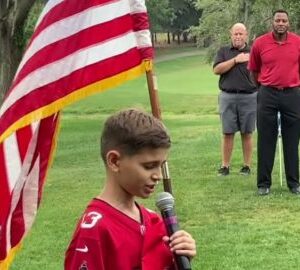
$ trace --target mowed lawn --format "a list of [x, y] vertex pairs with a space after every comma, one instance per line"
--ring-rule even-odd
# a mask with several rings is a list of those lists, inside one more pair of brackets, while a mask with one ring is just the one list
[[[252, 173], [251, 177], [243, 177], [237, 174], [242, 164], [240, 138], [236, 136], [235, 147], [232, 160], [230, 176], [223, 178], [218, 177], [216, 172], [220, 164], [220, 126], [217, 110], [218, 88], [217, 83], [218, 77], [212, 74], [212, 67], [204, 63], [203, 56], [199, 55], [158, 63], [156, 67], [163, 120], [170, 132], [173, 144], [169, 157], [169, 166], [176, 203], [176, 209], [181, 227], [192, 233], [197, 242], [197, 255], [192, 264], [194, 270], [226, 270], [247, 269], [251, 270], [300, 269], [300, 216], [299, 211], [300, 199], [287, 192], [286, 184], [280, 187], [279, 174], [279, 162], [277, 156], [274, 164], [272, 195], [260, 198], [256, 194], [256, 147], [254, 151]], [[150, 111], [148, 93], [145, 78], [143, 77], [125, 84], [118, 88], [88, 98], [65, 109], [62, 118], [60, 135], [53, 165], [49, 172], [41, 205], [34, 226], [25, 240], [22, 250], [17, 256], [11, 269], [18, 270], [56, 270], [63, 269], [64, 253], [73, 232], [76, 223], [89, 200], [100, 192], [104, 178], [104, 169], [99, 156], [99, 135], [104, 119], [112, 112], [127, 107], [139, 107]], [[150, 208], [155, 209], [155, 197], [140, 202]], [[157, 192], [162, 191], [162, 183], [158, 188]]]

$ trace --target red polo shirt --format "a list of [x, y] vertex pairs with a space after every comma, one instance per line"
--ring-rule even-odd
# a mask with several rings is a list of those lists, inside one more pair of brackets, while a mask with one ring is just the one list
[[259, 73], [258, 79], [261, 84], [267, 86], [272, 86], [280, 88], [300, 86], [300, 80], [299, 76], [300, 66], [300, 37], [294, 33], [288, 32], [287, 38], [284, 42], [280, 43], [274, 39], [273, 32], [270, 32], [259, 37], [255, 40], [251, 48], [250, 59], [248, 63], [248, 70]]

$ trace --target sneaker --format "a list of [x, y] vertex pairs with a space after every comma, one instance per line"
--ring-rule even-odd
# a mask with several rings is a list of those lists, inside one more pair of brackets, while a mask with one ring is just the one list
[[270, 194], [270, 188], [266, 187], [259, 187], [258, 190], [258, 195], [261, 196], [265, 196]]
[[225, 176], [229, 175], [229, 167], [223, 166], [218, 170], [218, 176]]
[[290, 188], [290, 192], [296, 195], [300, 195], [300, 187], [297, 186], [295, 187]]
[[247, 176], [250, 175], [251, 171], [249, 166], [246, 165], [242, 167], [240, 171], [240, 174], [243, 175]]

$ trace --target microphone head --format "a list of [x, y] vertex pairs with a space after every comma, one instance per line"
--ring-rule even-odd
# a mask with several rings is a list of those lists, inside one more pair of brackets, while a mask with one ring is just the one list
[[174, 199], [172, 195], [170, 193], [166, 192], [162, 192], [158, 194], [156, 198], [156, 207], [161, 211], [165, 211], [163, 210], [169, 209], [174, 207]]

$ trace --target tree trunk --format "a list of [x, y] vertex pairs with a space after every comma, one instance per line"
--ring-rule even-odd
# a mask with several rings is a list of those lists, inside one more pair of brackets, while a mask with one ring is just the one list
[[22, 52], [22, 48], [21, 48], [16, 45], [15, 38], [10, 35], [10, 30], [8, 26], [4, 24], [0, 24], [0, 105], [2, 102], [5, 94], [9, 88], [12, 80], [17, 68], [20, 61]]
[[243, 23], [244, 23], [247, 27], [249, 23], [249, 19], [252, 8], [255, 2], [255, 0], [242, 0], [240, 3], [240, 9], [241, 15], [244, 17], [241, 17]]
[[187, 32], [183, 32], [183, 42], [187, 43], [188, 41], [188, 33]]
[[244, 4], [244, 24], [247, 25], [248, 25], [249, 13], [249, 8], [248, 1], [245, 1]]
[[170, 44], [171, 43], [170, 32], [168, 30], [167, 35], [167, 43]]
[[15, 73], [22, 56], [23, 50], [25, 44], [24, 31], [24, 27], [26, 19], [31, 8], [35, 0], [0, 0], [0, 104], [2, 104], [4, 96], [10, 86]]
[[182, 35], [179, 33], [177, 33], [177, 42], [179, 46], [181, 43], [180, 36]]

